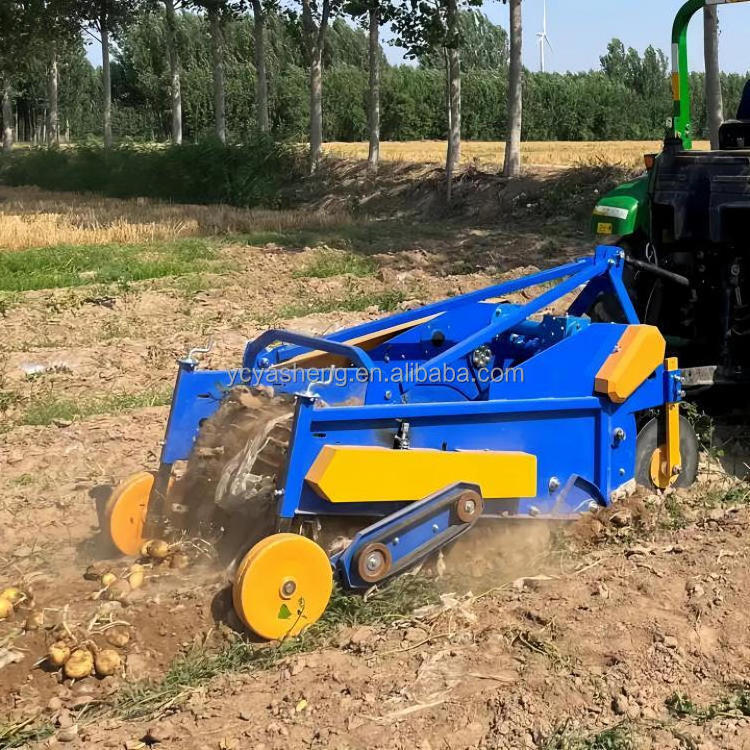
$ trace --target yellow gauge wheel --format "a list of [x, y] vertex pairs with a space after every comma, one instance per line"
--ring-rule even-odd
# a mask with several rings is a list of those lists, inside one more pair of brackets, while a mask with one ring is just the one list
[[665, 489], [678, 480], [678, 475], [669, 475], [668, 468], [668, 454], [666, 445], [662, 444], [653, 452], [650, 463], [650, 475], [654, 485], [658, 488]]
[[311, 539], [295, 534], [282, 533], [269, 536], [257, 543], [247, 554], [238, 567], [233, 587], [233, 601], [236, 612], [246, 626], [262, 638], [275, 639], [298, 635], [303, 629], [317, 621], [325, 610], [331, 595], [333, 583], [331, 564], [325, 551]]
[[138, 554], [145, 540], [142, 533], [147, 511], [150, 494], [155, 478], [155, 473], [143, 471], [130, 476], [115, 488], [105, 507], [106, 528], [113, 543], [120, 552], [126, 555], [134, 555]]

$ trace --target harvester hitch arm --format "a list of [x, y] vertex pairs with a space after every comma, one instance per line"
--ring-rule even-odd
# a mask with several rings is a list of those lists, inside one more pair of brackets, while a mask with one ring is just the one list
[[[439, 354], [424, 364], [424, 369], [428, 371], [452, 364], [457, 360], [527, 319], [531, 315], [542, 310], [549, 305], [595, 278], [610, 272], [618, 261], [613, 257], [598, 260], [584, 266], [551, 289], [514, 311], [467, 337], [449, 349]], [[637, 318], [633, 322], [637, 322]]]
[[[276, 343], [290, 344], [307, 348], [313, 351], [320, 351], [347, 357], [353, 364], [370, 372], [374, 369], [374, 363], [368, 354], [359, 347], [321, 337], [280, 329], [272, 329], [265, 332], [246, 345], [243, 361], [243, 368], [252, 369], [259, 366], [263, 368], [282, 362], [282, 358], [272, 352], [266, 352], [258, 363], [258, 357], [270, 345]], [[270, 361], [269, 357], [274, 357], [275, 361]]]
[[670, 271], [655, 264], [631, 258], [626, 258], [625, 263], [630, 266], [672, 282], [685, 287], [691, 287], [689, 279], [679, 274]]

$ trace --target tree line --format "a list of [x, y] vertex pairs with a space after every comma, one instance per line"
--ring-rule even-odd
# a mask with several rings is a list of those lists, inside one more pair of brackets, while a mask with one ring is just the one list
[[[510, 35], [487, 19], [474, 0], [296, 0], [284, 6], [274, 0], [28, 0], [6, 0], [0, 7], [0, 80], [3, 96], [4, 148], [9, 151], [15, 139], [49, 143], [98, 136], [109, 149], [116, 139], [170, 140], [176, 144], [213, 135], [220, 141], [249, 139], [254, 133], [267, 133], [278, 139], [309, 140], [311, 169], [318, 165], [323, 140], [369, 140], [370, 167], [377, 169], [380, 140], [446, 139], [448, 175], [459, 161], [461, 138], [507, 141], [505, 173], [516, 174], [520, 167], [520, 140], [611, 140], [660, 138], [671, 109], [669, 65], [663, 52], [650, 46], [643, 55], [614, 38], [602, 56], [600, 70], [565, 74], [533, 73], [521, 67], [521, 0], [510, 0]], [[417, 64], [390, 66], [383, 53], [379, 30], [389, 23], [398, 43]], [[692, 74], [696, 133], [708, 133], [709, 127], [703, 74]], [[721, 92], [728, 111], [736, 106], [745, 77], [721, 75]], [[102, 66], [95, 69], [85, 56], [84, 39], [101, 47]]]

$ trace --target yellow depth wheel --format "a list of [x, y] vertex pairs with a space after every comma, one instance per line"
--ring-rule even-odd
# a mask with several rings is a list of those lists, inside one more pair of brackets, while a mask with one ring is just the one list
[[650, 474], [653, 484], [658, 488], [665, 489], [677, 481], [679, 475], [670, 475], [668, 471], [668, 453], [666, 445], [661, 445], [653, 452], [650, 463]]
[[247, 627], [263, 638], [278, 639], [299, 634], [303, 629], [317, 621], [324, 612], [330, 598], [333, 582], [331, 565], [327, 555], [323, 549], [310, 539], [295, 534], [281, 533], [267, 537], [256, 544], [247, 554], [238, 567], [233, 588], [233, 601], [236, 612]]
[[105, 507], [106, 529], [115, 547], [122, 553], [126, 555], [134, 555], [138, 554], [145, 540], [142, 534], [147, 512], [149, 497], [155, 478], [155, 473], [144, 471], [135, 474], [126, 479], [115, 488]]

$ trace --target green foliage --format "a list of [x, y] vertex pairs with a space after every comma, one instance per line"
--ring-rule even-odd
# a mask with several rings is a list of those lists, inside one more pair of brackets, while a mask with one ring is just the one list
[[593, 734], [583, 734], [564, 727], [557, 730], [544, 746], [544, 750], [636, 750], [637, 744], [632, 732], [626, 725], [621, 725]]
[[171, 401], [172, 388], [159, 388], [136, 393], [107, 394], [101, 396], [79, 399], [58, 398], [50, 392], [33, 399], [17, 423], [19, 424], [45, 426], [61, 421], [74, 421], [101, 414], [116, 414], [145, 407], [166, 405]]
[[345, 252], [329, 249], [320, 249], [315, 254], [313, 258], [294, 274], [295, 277], [325, 278], [348, 274], [361, 277], [373, 274], [378, 265], [370, 259], [350, 252]]
[[279, 202], [279, 190], [297, 174], [298, 155], [290, 148], [260, 136], [241, 144], [228, 145], [212, 140], [179, 146], [154, 147], [125, 144], [107, 152], [100, 144], [90, 143], [63, 149], [36, 148], [18, 152], [0, 158], [0, 181], [10, 185], [34, 185], [53, 190], [92, 191], [115, 197], [126, 198], [142, 196], [189, 203], [224, 203], [243, 206], [274, 205]]
[[32, 290], [82, 286], [92, 284], [117, 282], [122, 283], [169, 276], [177, 276], [208, 269], [216, 258], [215, 249], [204, 239], [187, 239], [176, 242], [161, 242], [131, 245], [59, 245], [26, 250], [22, 253], [0, 253], [0, 290], [20, 292]]
[[405, 300], [404, 293], [395, 290], [382, 293], [373, 293], [369, 294], [354, 292], [341, 299], [317, 298], [302, 299], [298, 302], [284, 306], [279, 311], [279, 315], [283, 318], [295, 318], [317, 313], [340, 312], [361, 312], [373, 307], [383, 312], [392, 312]]
[[666, 699], [665, 704], [670, 714], [681, 719], [690, 718], [699, 723], [703, 723], [722, 716], [750, 716], [750, 689], [745, 685], [735, 685], [730, 687], [729, 692], [719, 699], [707, 705], [698, 705], [685, 694], [676, 692], [671, 695]]
[[[509, 62], [509, 40], [507, 32], [501, 26], [493, 24], [485, 14], [472, 8], [458, 13], [459, 34], [461, 42], [461, 71], [473, 71], [477, 70], [501, 72], [506, 75]], [[419, 57], [420, 66], [441, 69], [446, 65], [441, 49], [431, 49]]]

